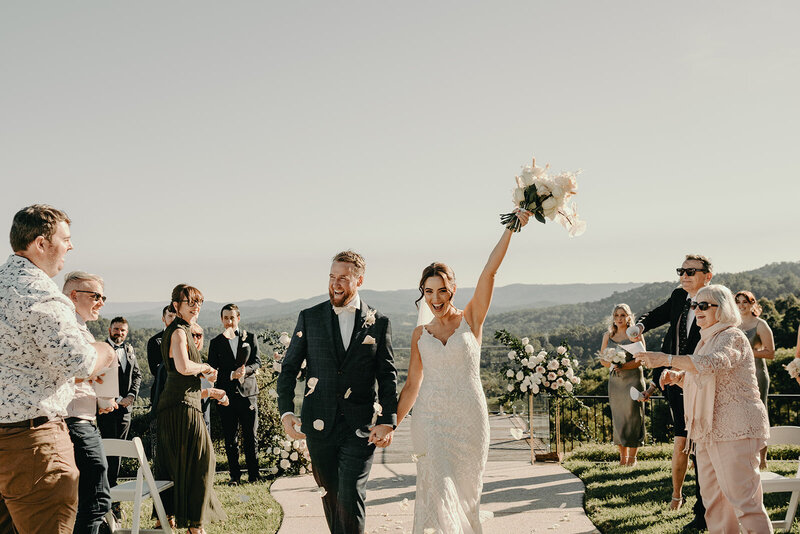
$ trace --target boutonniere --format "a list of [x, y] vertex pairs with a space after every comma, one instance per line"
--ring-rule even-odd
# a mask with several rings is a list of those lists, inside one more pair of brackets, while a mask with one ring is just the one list
[[368, 309], [365, 316], [362, 326], [362, 328], [366, 327], [370, 327], [375, 324], [376, 317], [376, 313], [377, 313], [375, 309]]
[[362, 344], [371, 345], [376, 344], [376, 339], [369, 335], [367, 335], [362, 343]]
[[242, 329], [240, 331], [240, 338], [244, 340], [245, 339], [247, 334], [246, 330]]

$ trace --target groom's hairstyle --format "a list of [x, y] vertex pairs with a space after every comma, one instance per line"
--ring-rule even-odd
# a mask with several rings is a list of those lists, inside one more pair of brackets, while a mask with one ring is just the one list
[[713, 266], [711, 260], [707, 257], [702, 255], [696, 254], [687, 254], [684, 260], [693, 260], [701, 262], [703, 264], [703, 268], [707, 270], [708, 273], [713, 273]]
[[366, 264], [364, 258], [359, 254], [351, 250], [347, 250], [338, 253], [333, 257], [332, 262], [344, 262], [353, 264], [355, 269], [355, 273], [358, 277], [364, 275]]

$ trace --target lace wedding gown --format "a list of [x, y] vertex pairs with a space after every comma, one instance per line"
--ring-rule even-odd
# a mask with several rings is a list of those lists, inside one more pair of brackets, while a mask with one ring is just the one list
[[414, 452], [417, 456], [417, 484], [413, 533], [420, 534], [433, 531], [437, 534], [477, 534], [482, 533], [479, 508], [482, 489], [482, 477], [487, 459], [489, 443], [489, 427], [487, 405], [480, 378], [480, 345], [464, 319], [444, 345], [425, 329], [418, 342], [424, 376], [411, 418], [411, 430]]

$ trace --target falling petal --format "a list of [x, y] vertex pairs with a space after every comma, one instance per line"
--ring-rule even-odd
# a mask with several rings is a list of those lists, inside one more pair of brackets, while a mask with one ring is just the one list
[[307, 383], [308, 391], [305, 395], [305, 397], [307, 397], [313, 393], [318, 382], [318, 378], [316, 377], [312, 377], [307, 379]]
[[563, 509], [566, 508], [567, 505], [566, 502], [562, 502], [559, 507], [559, 509]]
[[296, 334], [298, 338], [302, 338], [303, 334], [303, 332], [302, 331], [298, 331]]
[[409, 502], [408, 498], [404, 498], [402, 502], [399, 503], [400, 508], [405, 511], [406, 510], [408, 510], [409, 506]]
[[348, 399], [352, 392], [351, 388], [348, 388], [344, 395], [344, 399]]
[[317, 493], [318, 493], [320, 498], [325, 497], [327, 494], [327, 490], [323, 487], [318, 487], [317, 489]]
[[324, 428], [324, 422], [320, 419], [316, 419], [313, 423], [313, 428], [318, 431], [322, 431]]
[[483, 523], [490, 519], [494, 518], [494, 513], [491, 511], [485, 510], [481, 510], [479, 513], [479, 519], [481, 523]]
[[510, 431], [511, 436], [516, 440], [521, 440], [523, 437], [523, 432], [521, 429], [515, 428], [511, 428]]

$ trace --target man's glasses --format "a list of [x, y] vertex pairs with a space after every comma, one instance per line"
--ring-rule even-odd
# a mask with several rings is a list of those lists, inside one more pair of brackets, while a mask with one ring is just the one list
[[717, 304], [713, 304], [705, 301], [695, 302], [697, 301], [692, 301], [690, 305], [691, 310], [692, 309], [698, 309], [702, 311], [706, 311], [707, 310], [711, 307], [718, 307], [718, 305]]
[[203, 337], [203, 333], [191, 333], [192, 337], [196, 339], [200, 339]]
[[107, 297], [97, 292], [85, 290], [74, 290], [77, 292], [90, 294], [95, 302], [101, 301], [104, 302], [107, 300]]
[[201, 299], [194, 299], [192, 300], [186, 299], [178, 301], [180, 302], [184, 302], [188, 303], [190, 307], [198, 306], [202, 306], [205, 300]]
[[688, 268], [677, 268], [676, 271], [679, 276], [681, 276], [684, 274], [691, 277], [695, 275], [698, 272], [708, 273], [708, 269]]

